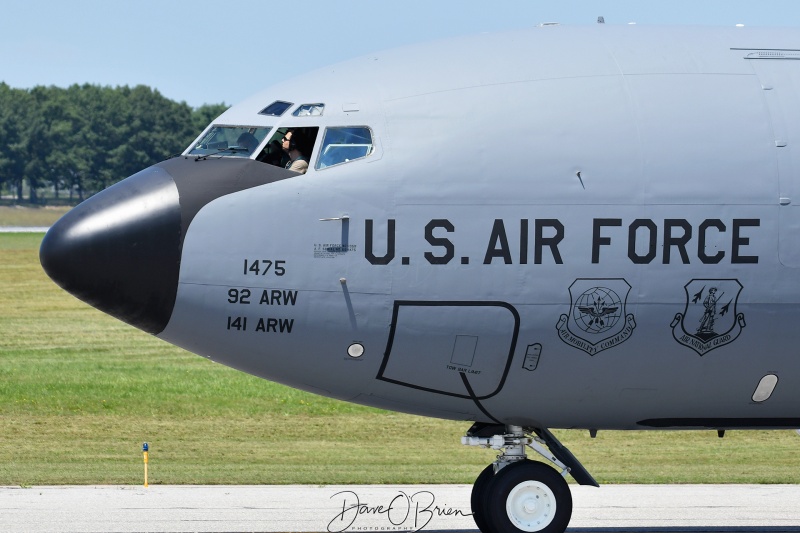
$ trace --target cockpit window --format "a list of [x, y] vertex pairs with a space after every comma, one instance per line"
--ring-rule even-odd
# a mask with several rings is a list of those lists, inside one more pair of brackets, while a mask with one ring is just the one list
[[311, 104], [303, 104], [298, 107], [292, 114], [297, 117], [308, 116], [321, 116], [323, 113], [325, 107], [323, 103], [315, 103]]
[[260, 111], [259, 114], [270, 116], [280, 117], [284, 114], [287, 109], [293, 105], [291, 102], [279, 101], [275, 101]]
[[275, 129], [272, 135], [257, 158], [258, 161], [278, 166], [292, 170], [293, 163], [300, 159], [306, 163], [308, 169], [308, 162], [312, 160], [312, 153], [320, 127], [295, 127], [288, 125]]
[[320, 154], [315, 169], [322, 169], [366, 157], [372, 153], [373, 149], [371, 129], [365, 126], [350, 126], [348, 127], [332, 127], [326, 129], [320, 150]]
[[193, 155], [211, 155], [218, 154], [222, 156], [250, 157], [270, 132], [270, 128], [250, 126], [219, 126], [215, 125], [197, 142], [189, 153]]

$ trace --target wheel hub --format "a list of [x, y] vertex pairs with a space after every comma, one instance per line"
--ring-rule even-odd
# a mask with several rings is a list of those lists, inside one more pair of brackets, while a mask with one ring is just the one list
[[510, 492], [506, 501], [506, 510], [509, 518], [514, 525], [522, 531], [531, 532], [540, 531], [549, 525], [555, 516], [556, 508], [556, 501], [554, 493], [543, 483], [536, 481], [526, 481], [515, 486]]
[[537, 505], [536, 506], [536, 501], [531, 498], [529, 498], [524, 502], [524, 506], [523, 507], [526, 513], [534, 513], [536, 509]]

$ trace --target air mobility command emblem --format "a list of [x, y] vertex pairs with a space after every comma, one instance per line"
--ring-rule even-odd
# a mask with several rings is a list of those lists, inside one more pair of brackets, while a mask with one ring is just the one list
[[739, 335], [745, 326], [744, 314], [737, 312], [738, 297], [743, 287], [737, 279], [693, 279], [684, 286], [686, 299], [685, 312], [676, 314], [671, 324], [674, 338], [681, 344], [692, 349], [701, 356], [712, 350], [733, 342]]
[[628, 294], [631, 288], [625, 279], [597, 279], [579, 278], [569, 287], [570, 297], [570, 313], [561, 315], [557, 324], [558, 334], [562, 341], [591, 355], [618, 345], [627, 340], [631, 335], [636, 326], [634, 316], [626, 313], [625, 307]]

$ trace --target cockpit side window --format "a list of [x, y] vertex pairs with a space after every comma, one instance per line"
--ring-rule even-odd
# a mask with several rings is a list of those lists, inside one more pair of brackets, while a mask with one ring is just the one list
[[290, 146], [297, 149], [302, 155], [305, 161], [311, 161], [312, 153], [317, 137], [319, 131], [319, 127], [298, 127], [286, 126], [276, 129], [257, 158], [258, 161], [286, 168], [290, 160], [289, 153], [285, 150], [282, 141], [286, 136], [287, 132], [292, 131], [291, 137], [293, 141]]
[[240, 126], [231, 126], [213, 125], [196, 143], [188, 154], [197, 156], [212, 155], [243, 157], [250, 157], [270, 132], [270, 127]]
[[319, 170], [369, 156], [373, 150], [373, 138], [371, 128], [364, 126], [349, 126], [345, 127], [332, 127], [326, 128], [315, 169]]

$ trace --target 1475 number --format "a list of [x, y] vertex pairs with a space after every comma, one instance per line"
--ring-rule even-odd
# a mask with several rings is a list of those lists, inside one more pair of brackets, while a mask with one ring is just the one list
[[286, 271], [285, 266], [286, 260], [276, 260], [252, 259], [254, 260], [244, 259], [244, 264], [243, 271], [244, 275], [257, 275], [266, 276], [270, 271], [277, 276], [283, 276]]

